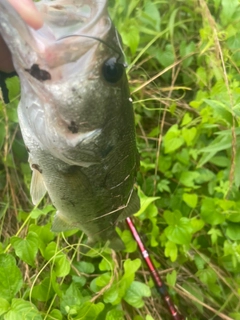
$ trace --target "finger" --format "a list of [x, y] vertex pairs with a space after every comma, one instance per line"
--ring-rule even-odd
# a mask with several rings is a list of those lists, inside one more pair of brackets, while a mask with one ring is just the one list
[[11, 5], [15, 8], [24, 20], [28, 25], [35, 29], [40, 29], [43, 24], [43, 20], [41, 15], [35, 6], [32, 0], [8, 0]]

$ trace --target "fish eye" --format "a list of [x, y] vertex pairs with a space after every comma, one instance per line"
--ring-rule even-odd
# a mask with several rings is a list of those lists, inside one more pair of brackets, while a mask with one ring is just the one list
[[124, 65], [118, 62], [116, 58], [114, 57], [111, 58], [105, 61], [102, 67], [102, 70], [104, 78], [107, 82], [114, 83], [118, 82], [121, 78], [124, 72]]

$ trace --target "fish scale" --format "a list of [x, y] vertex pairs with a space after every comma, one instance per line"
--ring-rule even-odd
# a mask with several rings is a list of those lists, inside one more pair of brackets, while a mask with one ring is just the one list
[[139, 208], [139, 199], [133, 187], [139, 163], [135, 134], [134, 114], [124, 67], [124, 60], [119, 36], [109, 17], [107, 10], [107, 1], [77, 1], [72, 0], [40, 1], [36, 3], [44, 19], [44, 26], [36, 31], [29, 27], [7, 1], [0, 0], [0, 31], [12, 54], [14, 65], [20, 79], [21, 87], [21, 98], [18, 108], [19, 121], [24, 141], [29, 151], [29, 162], [32, 169], [32, 179], [30, 191], [34, 205], [38, 203], [47, 191], [57, 211], [51, 229], [57, 232], [79, 228], [88, 235], [90, 241], [104, 243], [108, 240], [113, 249], [122, 249], [123, 245], [115, 230], [116, 223], [137, 212]]

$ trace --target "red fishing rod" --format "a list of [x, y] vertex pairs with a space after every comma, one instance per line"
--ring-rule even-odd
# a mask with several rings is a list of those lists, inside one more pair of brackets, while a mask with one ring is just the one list
[[158, 292], [162, 297], [171, 315], [173, 320], [184, 320], [184, 318], [177, 310], [169, 294], [166, 286], [162, 280], [161, 279], [152, 260], [147, 251], [141, 239], [139, 234], [134, 225], [133, 221], [128, 217], [126, 221], [131, 232], [138, 245], [138, 246], [151, 274], [153, 280], [155, 284], [155, 286]]

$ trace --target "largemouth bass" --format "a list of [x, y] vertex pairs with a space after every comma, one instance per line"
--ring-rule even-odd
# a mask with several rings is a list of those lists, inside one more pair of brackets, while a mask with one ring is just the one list
[[139, 198], [133, 189], [138, 163], [138, 155], [135, 137], [134, 115], [129, 91], [120, 39], [107, 11], [107, 1], [88, 0], [71, 0], [41, 1], [36, 4], [44, 19], [44, 26], [37, 31], [30, 28], [6, 0], [0, 0], [0, 31], [12, 54], [14, 65], [21, 81], [21, 100], [18, 107], [18, 116], [23, 138], [29, 152], [29, 160], [32, 170], [32, 180], [30, 190], [33, 203], [37, 204], [47, 191], [53, 204], [57, 210], [51, 229], [56, 232], [79, 228], [93, 241], [105, 243], [108, 239], [113, 250], [121, 248], [122, 243], [115, 230], [116, 223], [135, 213], [139, 208]]

